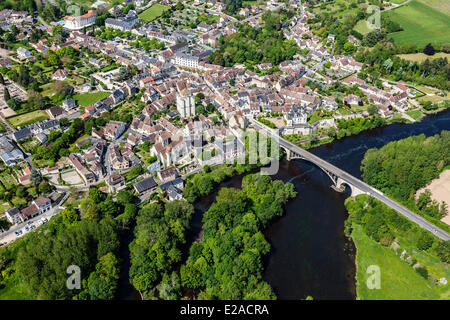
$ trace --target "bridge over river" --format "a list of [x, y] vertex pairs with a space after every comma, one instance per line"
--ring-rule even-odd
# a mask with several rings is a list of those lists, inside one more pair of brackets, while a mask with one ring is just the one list
[[248, 119], [255, 129], [278, 141], [279, 145], [286, 151], [288, 160], [295, 159], [302, 159], [311, 162], [321, 169], [329, 176], [333, 183], [334, 190], [342, 190], [345, 184], [351, 189], [351, 195], [354, 196], [361, 194], [367, 194], [377, 199], [404, 216], [411, 221], [417, 224], [421, 227], [431, 232], [441, 239], [446, 240], [450, 240], [450, 235], [441, 229], [437, 227], [420, 216], [394, 201], [375, 188], [374, 188], [357, 178], [344, 171], [315, 155], [307, 151], [280, 137], [276, 130], [271, 130], [253, 119], [249, 118]]

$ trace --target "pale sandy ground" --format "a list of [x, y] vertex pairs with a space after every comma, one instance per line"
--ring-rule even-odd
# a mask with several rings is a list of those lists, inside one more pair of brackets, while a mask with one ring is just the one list
[[72, 172], [67, 172], [62, 174], [62, 178], [67, 184], [72, 185], [76, 185], [83, 184], [83, 181], [77, 173], [76, 171], [70, 171]]
[[[440, 178], [435, 179], [427, 186], [418, 190], [416, 194], [417, 196], [421, 193], [426, 189], [428, 189], [432, 192], [431, 198], [441, 203], [443, 201], [447, 203], [449, 209], [450, 211], [450, 170], [446, 170], [438, 177]], [[441, 220], [449, 225], [450, 225], [450, 212]]]
[[282, 118], [280, 119], [271, 117], [269, 118], [265, 118], [275, 124], [277, 128], [280, 128], [285, 126], [284, 119]]

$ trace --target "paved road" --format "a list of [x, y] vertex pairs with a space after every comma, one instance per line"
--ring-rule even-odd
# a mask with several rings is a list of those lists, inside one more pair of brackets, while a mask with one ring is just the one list
[[[55, 215], [59, 213], [63, 209], [59, 206], [66, 201], [70, 194], [70, 192], [66, 192], [63, 197], [59, 202], [59, 203], [54, 205], [50, 210], [30, 219], [23, 223], [18, 224], [13, 226], [8, 230], [0, 234], [0, 244], [9, 243], [23, 236], [28, 233], [33, 231], [37, 229], [26, 231], [25, 228], [28, 224], [30, 226], [34, 224], [35, 226], [37, 221], [43, 218], [47, 218], [48, 220]], [[22, 235], [18, 236], [15, 235], [15, 231], [23, 230]]]
[[311, 153], [297, 146], [273, 133], [254, 120], [249, 117], [249, 120], [257, 130], [264, 132], [267, 135], [279, 139], [279, 144], [285, 147], [318, 166], [332, 173], [351, 185], [379, 200], [388, 206], [404, 216], [411, 221], [417, 224], [421, 227], [431, 232], [441, 239], [446, 240], [450, 240], [450, 235], [444, 231], [429, 222], [417, 214], [411, 211], [383, 194], [383, 193], [360, 180]]

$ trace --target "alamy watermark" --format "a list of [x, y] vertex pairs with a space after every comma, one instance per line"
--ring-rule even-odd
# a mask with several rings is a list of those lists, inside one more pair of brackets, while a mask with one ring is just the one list
[[69, 265], [66, 271], [70, 276], [67, 278], [66, 282], [66, 286], [69, 290], [80, 289], [81, 289], [81, 270], [79, 266], [75, 265]]
[[367, 11], [366, 12], [371, 15], [367, 18], [366, 23], [367, 27], [372, 30], [379, 30], [381, 27], [381, 15], [380, 6], [371, 5], [367, 7]]
[[371, 265], [367, 268], [366, 272], [368, 275], [366, 282], [366, 284], [367, 288], [371, 290], [376, 289], [381, 289], [381, 271], [379, 266], [377, 265]]

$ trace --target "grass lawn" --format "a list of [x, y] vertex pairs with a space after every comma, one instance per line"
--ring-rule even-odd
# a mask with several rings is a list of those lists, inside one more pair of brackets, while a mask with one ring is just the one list
[[432, 0], [422, 1], [424, 0], [412, 0], [411, 2], [396, 9], [390, 10], [383, 14], [388, 14], [392, 20], [398, 22], [403, 29], [403, 31], [392, 33], [387, 36], [393, 38], [396, 43], [411, 43], [416, 44], [419, 46], [425, 46], [427, 43], [438, 44], [450, 43], [450, 16], [442, 11], [431, 7], [430, 5], [436, 2]]
[[423, 115], [421, 111], [419, 110], [412, 110], [414, 111], [409, 111], [405, 113], [414, 119], [415, 121], [419, 120], [423, 118]]
[[79, 106], [85, 107], [94, 104], [94, 103], [107, 97], [110, 95], [110, 92], [106, 92], [100, 91], [99, 92], [87, 93], [77, 94], [72, 97], [73, 99], [77, 101]]
[[446, 97], [444, 97], [437, 95], [428, 96], [424, 96], [418, 99], [419, 102], [423, 102], [430, 101], [433, 103], [440, 103], [446, 100], [449, 100], [450, 98], [450, 93], [447, 93]]
[[423, 53], [403, 54], [397, 55], [401, 58], [406, 60], [416, 62], [420, 62], [418, 63], [425, 61], [426, 59], [433, 60], [439, 58], [446, 58], [450, 61], [450, 54], [442, 52], [440, 52], [433, 55], [434, 56], [429, 56]]
[[[393, 250], [382, 246], [366, 235], [361, 226], [354, 224], [354, 229], [352, 233], [352, 237], [356, 246], [357, 250], [356, 262], [357, 266], [356, 282], [357, 298], [364, 300], [375, 300], [384, 299], [393, 300], [404, 299], [408, 300], [415, 299], [438, 299], [441, 297], [440, 290], [421, 276], [409, 265], [398, 257]], [[381, 275], [381, 289], [369, 289], [366, 284], [369, 275], [365, 272], [370, 265], [375, 265], [379, 266]]]
[[364, 35], [374, 30], [370, 29], [369, 28], [365, 20], [361, 20], [359, 21], [358, 21], [354, 28], [354, 30]]
[[8, 205], [10, 204], [6, 202], [1, 204], [0, 205], [0, 214], [2, 214], [12, 206]]
[[138, 15], [139, 19], [143, 20], [145, 22], [149, 22], [161, 16], [163, 12], [170, 8], [167, 6], [155, 3], [149, 8], [144, 11]]
[[14, 116], [7, 119], [11, 126], [15, 127], [19, 126], [23, 126], [48, 119], [49, 119], [49, 117], [47, 113], [43, 110], [36, 110], [34, 111]]

